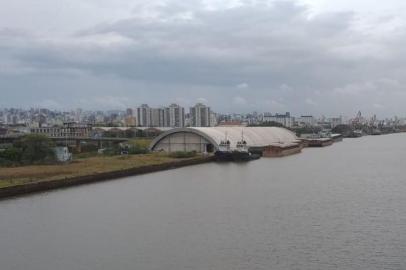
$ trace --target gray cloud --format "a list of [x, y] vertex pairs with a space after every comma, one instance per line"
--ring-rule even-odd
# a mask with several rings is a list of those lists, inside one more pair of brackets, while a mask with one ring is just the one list
[[[73, 34], [52, 34], [9, 28], [0, 29], [0, 93], [8, 98], [0, 100], [0, 107], [20, 102], [18, 95], [37, 93], [44, 97], [39, 101], [45, 104], [64, 103], [68, 106], [99, 106], [103, 108], [133, 106], [145, 102], [163, 104], [178, 100], [190, 104], [203, 97], [218, 111], [238, 111], [263, 110], [270, 111], [289, 110], [295, 113], [335, 114], [351, 114], [359, 109], [372, 113], [377, 110], [383, 114], [405, 114], [402, 104], [405, 99], [404, 81], [406, 69], [404, 44], [406, 37], [403, 25], [393, 26], [394, 17], [379, 20], [376, 30], [388, 28], [385, 32], [360, 29], [358, 13], [352, 12], [325, 12], [309, 16], [309, 7], [294, 2], [286, 1], [277, 2], [259, 1], [255, 4], [243, 2], [233, 7], [212, 8], [203, 1], [173, 1], [156, 1], [134, 7], [129, 17], [111, 22], [105, 22], [77, 31]], [[25, 85], [20, 80], [31, 82]], [[89, 102], [77, 102], [84, 99]]]

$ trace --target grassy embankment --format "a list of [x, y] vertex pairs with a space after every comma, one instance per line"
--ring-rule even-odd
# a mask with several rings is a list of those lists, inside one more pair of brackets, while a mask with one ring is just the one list
[[55, 180], [74, 177], [122, 170], [141, 167], [151, 165], [156, 165], [170, 162], [181, 159], [177, 158], [173, 158], [166, 155], [153, 153], [154, 154], [121, 156], [100, 156], [87, 158], [77, 159], [68, 164], [52, 165], [37, 165], [14, 167], [6, 167], [0, 168], [0, 188], [28, 183], [43, 181]]

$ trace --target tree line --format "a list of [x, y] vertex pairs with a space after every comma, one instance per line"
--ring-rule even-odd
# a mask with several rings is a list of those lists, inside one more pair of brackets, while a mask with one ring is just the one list
[[32, 134], [28, 134], [20, 138], [13, 143], [12, 146], [0, 151], [0, 166], [15, 166], [20, 165], [43, 164], [50, 164], [56, 162], [56, 158], [55, 153], [53, 149], [55, 146], [52, 140], [47, 137], [43, 135]]

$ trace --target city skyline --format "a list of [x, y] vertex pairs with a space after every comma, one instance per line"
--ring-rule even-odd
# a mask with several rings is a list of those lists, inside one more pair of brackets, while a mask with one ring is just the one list
[[245, 126], [249, 125], [276, 124], [289, 128], [304, 126], [324, 126], [332, 128], [338, 125], [345, 124], [353, 125], [355, 123], [373, 126], [388, 125], [406, 125], [406, 117], [397, 116], [382, 118], [376, 115], [366, 115], [359, 111], [354, 115], [350, 117], [339, 115], [334, 116], [303, 114], [294, 115], [289, 112], [268, 112], [232, 113], [219, 113], [212, 110], [210, 106], [200, 103], [196, 103], [193, 107], [185, 108], [177, 104], [173, 103], [167, 106], [151, 107], [147, 104], [141, 104], [140, 106], [119, 110], [104, 111], [100, 110], [95, 111], [78, 108], [75, 110], [64, 111], [58, 110], [52, 110], [45, 108], [31, 108], [26, 110], [15, 108], [0, 109], [0, 126], [14, 125], [18, 126], [33, 127], [49, 127], [62, 126], [68, 123], [88, 124], [94, 126], [127, 127], [150, 127], [171, 128], [194, 127], [232, 126], [236, 125]]
[[317, 115], [353, 115], [358, 109], [369, 115], [377, 114], [386, 117], [406, 114], [403, 102], [406, 98], [404, 86], [406, 75], [403, 44], [406, 39], [404, 12], [406, 4], [400, 0], [378, 1], [327, 1], [319, 0], [275, 1], [207, 1], [153, 0], [147, 4], [105, 0], [101, 1], [89, 0], [83, 5], [70, 5], [68, 0], [58, 1], [40, 0], [38, 4], [20, 12], [24, 6], [24, 0], [4, 3], [0, 13], [1, 64], [0, 69], [0, 107], [26, 107], [109, 109], [124, 109], [142, 100], [154, 106], [174, 102], [188, 108], [197, 102], [208, 103], [219, 112], [284, 111]]
[[20, 110], [24, 111], [35, 110], [41, 110], [43, 109], [63, 113], [80, 111], [84, 112], [91, 112], [98, 113], [96, 112], [111, 113], [117, 112], [124, 114], [129, 110], [134, 110], [134, 115], [137, 115], [137, 108], [146, 105], [152, 109], [158, 109], [163, 110], [168, 108], [172, 105], [176, 105], [186, 110], [183, 114], [190, 114], [190, 109], [198, 104], [202, 104], [211, 108], [211, 112], [217, 115], [239, 115], [262, 114], [279, 115], [290, 114], [294, 117], [298, 117], [310, 115], [317, 118], [321, 118], [325, 117], [328, 118], [341, 117], [347, 120], [356, 117], [358, 113], [362, 112], [362, 115], [368, 118], [376, 117], [380, 119], [405, 118], [406, 120], [406, 113], [404, 114], [383, 115], [376, 112], [366, 113], [358, 109], [348, 114], [341, 113], [335, 114], [322, 113], [320, 114], [314, 114], [307, 112], [296, 112], [293, 110], [274, 110], [270, 109], [266, 110], [238, 111], [221, 111], [207, 103], [200, 101], [198, 101], [191, 105], [185, 106], [180, 103], [172, 102], [163, 104], [153, 105], [153, 104], [144, 102], [126, 107], [120, 108], [95, 108], [95, 109], [79, 107], [65, 108], [58, 108], [42, 106], [26, 106], [28, 107], [16, 106], [4, 107], [0, 106], [0, 112], [6, 110]]

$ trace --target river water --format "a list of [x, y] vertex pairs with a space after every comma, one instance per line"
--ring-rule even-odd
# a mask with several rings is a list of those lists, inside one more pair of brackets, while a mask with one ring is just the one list
[[119, 270], [134, 269], [147, 270], [220, 269], [224, 270], [247, 269], [366, 269], [406, 269], [406, 134], [347, 139], [330, 147], [304, 150], [302, 154], [282, 158], [264, 159], [244, 164], [211, 163], [111, 181], [75, 187], [0, 201], [0, 270], [62, 270]]

